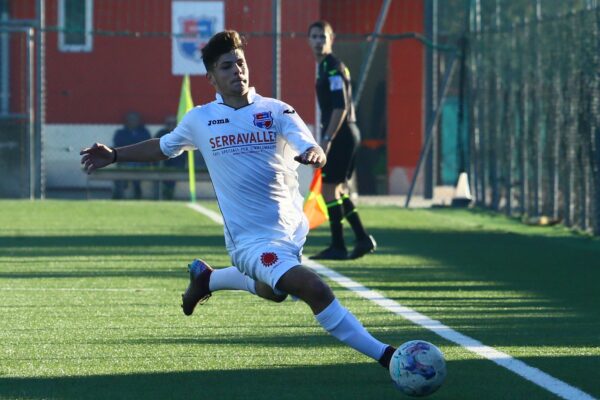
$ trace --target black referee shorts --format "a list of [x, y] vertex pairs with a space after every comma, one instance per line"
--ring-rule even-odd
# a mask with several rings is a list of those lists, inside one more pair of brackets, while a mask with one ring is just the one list
[[322, 176], [323, 182], [328, 183], [337, 184], [346, 182], [351, 176], [354, 170], [355, 158], [360, 142], [360, 132], [356, 124], [352, 123], [344, 123], [331, 143], [330, 149], [327, 155], [327, 162], [322, 171]]

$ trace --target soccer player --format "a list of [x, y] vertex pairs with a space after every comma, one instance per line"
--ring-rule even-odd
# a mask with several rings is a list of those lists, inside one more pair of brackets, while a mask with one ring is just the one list
[[[360, 132], [356, 124], [356, 119], [352, 96], [352, 91], [349, 71], [342, 61], [331, 52], [335, 34], [330, 24], [325, 21], [318, 21], [311, 24], [308, 29], [309, 45], [318, 63], [316, 90], [321, 116], [322, 147], [326, 152], [328, 161], [322, 172], [323, 181], [322, 194], [327, 205], [331, 232], [331, 245], [311, 258], [315, 259], [355, 259], [376, 250], [376, 243], [373, 237], [366, 232], [356, 209], [349, 196], [348, 180], [354, 171], [354, 161], [360, 140]], [[355, 244], [352, 252], [348, 255], [344, 239], [342, 221], [344, 217], [348, 221], [355, 235]]]
[[185, 149], [196, 148], [201, 151], [209, 171], [224, 220], [226, 247], [235, 266], [215, 270], [202, 260], [194, 260], [190, 265], [190, 283], [182, 296], [184, 313], [191, 316], [197, 304], [204, 302], [217, 290], [244, 290], [269, 300], [281, 303], [289, 294], [306, 302], [321, 325], [336, 338], [377, 361], [386, 368], [395, 349], [371, 336], [356, 318], [335, 297], [330, 287], [315, 272], [301, 264], [301, 252], [308, 230], [307, 221], [302, 211], [303, 200], [298, 190], [297, 162], [320, 168], [326, 164], [326, 156], [294, 109], [283, 102], [258, 95], [249, 84], [249, 69], [245, 59], [243, 40], [236, 31], [226, 31], [215, 34], [201, 51], [209, 80], [216, 90], [216, 101], [191, 109], [172, 132], [161, 137], [125, 147], [111, 148], [98, 143], [81, 151], [83, 168], [89, 173], [115, 162], [128, 161], [157, 161], [177, 156]]

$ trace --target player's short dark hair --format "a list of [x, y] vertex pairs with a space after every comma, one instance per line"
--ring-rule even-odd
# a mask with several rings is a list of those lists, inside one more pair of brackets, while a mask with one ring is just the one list
[[228, 30], [216, 33], [201, 50], [203, 62], [207, 71], [211, 71], [214, 67], [218, 59], [222, 55], [238, 49], [244, 50], [246, 43], [246, 39], [236, 31], [232, 30]]
[[326, 32], [327, 31], [328, 31], [333, 34], [334, 32], [331, 24], [327, 21], [323, 20], [319, 20], [312, 23], [308, 28], [307, 34], [311, 35], [310, 34], [311, 29], [316, 27], [321, 29]]

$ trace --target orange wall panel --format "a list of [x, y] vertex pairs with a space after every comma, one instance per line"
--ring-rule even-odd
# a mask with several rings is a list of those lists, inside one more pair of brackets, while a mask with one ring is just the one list
[[[58, 51], [58, 33], [49, 31], [46, 36], [46, 123], [121, 123], [126, 112], [133, 110], [139, 111], [147, 123], [161, 123], [166, 115], [176, 112], [182, 77], [171, 75], [171, 40], [168, 36], [94, 35], [93, 51], [88, 53], [64, 53]], [[314, 123], [315, 94], [314, 90], [315, 64], [304, 34], [309, 23], [317, 19], [329, 19], [338, 34], [365, 34], [373, 31], [383, 0], [283, 0], [282, 5], [282, 40], [281, 69], [282, 100], [294, 106], [307, 123]], [[388, 168], [399, 166], [413, 167], [417, 161], [423, 135], [424, 48], [420, 42], [409, 40], [388, 40], [387, 123]], [[226, 0], [225, 5], [225, 27], [246, 33], [248, 38], [247, 57], [249, 63], [251, 84], [263, 95], [272, 96], [272, 15], [271, 0]], [[165, 1], [130, 0], [126, 2], [116, 1], [94, 1], [94, 30], [110, 32], [169, 32], [171, 28], [171, 2]], [[392, 1], [384, 28], [384, 33], [423, 32], [424, 9], [422, 0]], [[193, 100], [198, 104], [212, 101], [215, 92], [204, 76], [191, 76]], [[35, 1], [31, 0], [11, 0], [11, 18], [33, 18]], [[46, 0], [48, 26], [57, 26], [58, 0]], [[142, 18], [133, 17], [139, 12], [143, 13]], [[288, 32], [299, 32], [294, 37]]]
[[[423, 44], [413, 39], [388, 40], [387, 111], [387, 155], [388, 171], [397, 166], [415, 166], [418, 160], [423, 136], [424, 56]], [[323, 18], [329, 20], [338, 34], [349, 33], [367, 34], [373, 32], [382, 4], [382, 0], [367, 1], [359, 0], [323, 0], [321, 7]], [[422, 0], [404, 0], [391, 2], [383, 29], [384, 34], [397, 34], [409, 32], [424, 32], [424, 5]]]
[[387, 143], [388, 147], [388, 165], [390, 169], [395, 166], [415, 166], [418, 160], [423, 134], [423, 47], [420, 43], [413, 40], [407, 40], [390, 43], [389, 54], [387, 111], [388, 121]]
[[[182, 76], [171, 75], [171, 40], [168, 36], [151, 34], [158, 32], [169, 32], [171, 28], [171, 2], [149, 2], [145, 0], [129, 0], [125, 2], [94, 2], [94, 30], [109, 33], [94, 35], [92, 52], [67, 53], [58, 51], [58, 33], [49, 31], [46, 36], [46, 123], [121, 123], [126, 112], [134, 110], [141, 113], [146, 123], [162, 123], [165, 116], [176, 112]], [[272, 96], [273, 71], [272, 54], [273, 37], [269, 35], [272, 25], [271, 0], [226, 0], [225, 5], [225, 29], [234, 29], [246, 34], [248, 41], [246, 56], [250, 67], [250, 82], [261, 95]], [[305, 38], [284, 36], [282, 40], [281, 70], [282, 100], [292, 104], [311, 124], [314, 112], [314, 62]], [[309, 23], [318, 18], [320, 0], [284, 1], [282, 9], [282, 31], [304, 31]], [[205, 76], [191, 76], [192, 94], [196, 105], [214, 100], [214, 90]], [[35, 1], [12, 1], [13, 18], [33, 18]], [[57, 0], [46, 0], [47, 26], [57, 26]], [[141, 32], [140, 36], [133, 36], [130, 32]], [[134, 18], [141, 13], [144, 18]]]

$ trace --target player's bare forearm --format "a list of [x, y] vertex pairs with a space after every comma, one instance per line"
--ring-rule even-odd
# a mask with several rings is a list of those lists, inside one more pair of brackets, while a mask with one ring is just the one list
[[145, 141], [127, 146], [112, 148], [100, 143], [96, 143], [92, 146], [84, 149], [80, 152], [81, 157], [81, 162], [84, 166], [84, 170], [89, 174], [95, 170], [105, 167], [115, 162], [155, 162], [169, 158], [163, 154], [160, 148], [160, 139], [150, 139]]
[[326, 163], [327, 159], [324, 150], [319, 146], [315, 146], [308, 149], [303, 153], [299, 155], [294, 158], [299, 163], [307, 165], [311, 165], [315, 168], [322, 168]]
[[155, 162], [167, 159], [168, 157], [163, 154], [160, 148], [160, 139], [154, 138], [141, 142], [126, 146], [116, 148], [118, 157], [117, 158], [117, 162]]

